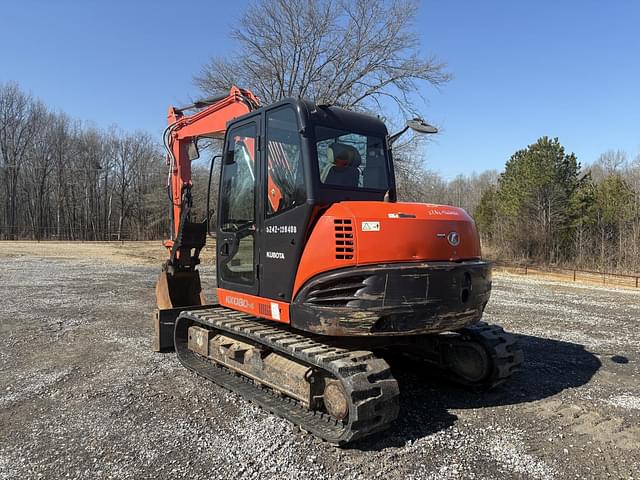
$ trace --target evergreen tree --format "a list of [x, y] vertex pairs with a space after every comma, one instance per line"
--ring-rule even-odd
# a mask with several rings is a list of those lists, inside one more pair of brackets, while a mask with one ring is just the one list
[[504, 238], [511, 250], [522, 252], [528, 257], [556, 261], [570, 248], [572, 212], [570, 206], [570, 200], [579, 184], [578, 178], [580, 166], [574, 153], [567, 154], [557, 138], [542, 137], [535, 143], [515, 153], [506, 164], [505, 171], [500, 177], [496, 195], [497, 209], [496, 216], [505, 227]]
[[575, 258], [578, 264], [582, 264], [586, 259], [590, 250], [593, 229], [596, 223], [596, 210], [595, 197], [596, 185], [594, 184], [590, 171], [580, 179], [580, 180], [570, 200], [570, 207], [572, 219], [571, 227], [573, 231], [573, 242]]
[[494, 241], [494, 229], [496, 225], [495, 219], [497, 206], [496, 205], [496, 187], [490, 187], [483, 194], [478, 205], [473, 213], [476, 224], [482, 237], [487, 239], [489, 242]]

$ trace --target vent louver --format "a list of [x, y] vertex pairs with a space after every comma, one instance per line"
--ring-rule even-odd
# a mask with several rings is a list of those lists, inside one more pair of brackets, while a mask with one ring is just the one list
[[271, 313], [270, 306], [266, 304], [259, 303], [258, 305], [259, 307], [259, 311], [260, 315], [263, 315], [269, 317], [271, 316]]
[[315, 286], [308, 292], [305, 303], [329, 307], [346, 307], [350, 301], [357, 299], [357, 295], [360, 289], [366, 288], [365, 279], [367, 278], [363, 276], [355, 276], [342, 279], [324, 282]]
[[353, 259], [355, 250], [355, 242], [352, 221], [351, 219], [334, 219], [334, 224], [336, 244], [336, 259], [345, 260]]

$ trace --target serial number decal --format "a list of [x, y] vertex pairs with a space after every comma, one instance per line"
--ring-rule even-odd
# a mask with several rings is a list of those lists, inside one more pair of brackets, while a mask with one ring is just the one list
[[229, 304], [244, 308], [250, 309], [253, 310], [254, 308], [254, 304], [246, 299], [228, 295], [226, 296], [225, 297], [225, 301]]
[[293, 234], [297, 233], [297, 225], [270, 225], [265, 228], [265, 232], [271, 234]]
[[266, 253], [266, 257], [272, 259], [277, 259], [284, 260], [285, 258], [285, 256], [283, 252], [275, 252], [267, 251]]

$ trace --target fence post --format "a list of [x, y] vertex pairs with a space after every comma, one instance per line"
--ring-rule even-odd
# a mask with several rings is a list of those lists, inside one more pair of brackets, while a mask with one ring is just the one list
[[636, 276], [635, 279], [635, 287], [638, 288], [639, 284], [639, 279], [640, 277]]
[[524, 273], [525, 277], [527, 274], [528, 266], [529, 265], [525, 264], [524, 269]]
[[576, 279], [576, 269], [574, 269], [573, 272], [573, 280], [575, 283]]

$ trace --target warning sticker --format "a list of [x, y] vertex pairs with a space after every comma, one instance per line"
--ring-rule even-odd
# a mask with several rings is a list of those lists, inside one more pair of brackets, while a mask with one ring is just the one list
[[361, 225], [362, 226], [362, 230], [363, 232], [370, 231], [380, 231], [380, 222], [375, 221], [363, 221]]

